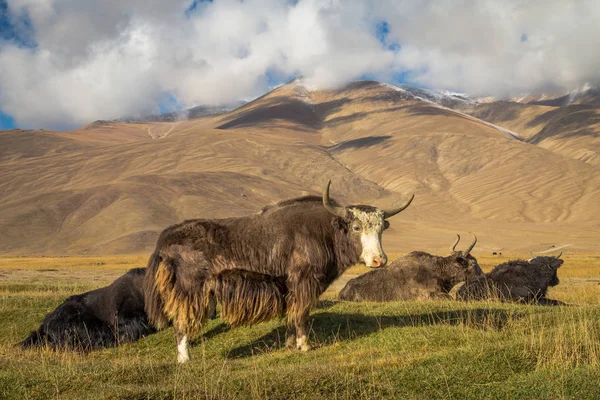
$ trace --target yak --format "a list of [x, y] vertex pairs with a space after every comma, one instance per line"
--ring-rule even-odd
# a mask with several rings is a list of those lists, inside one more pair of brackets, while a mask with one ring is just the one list
[[371, 267], [382, 267], [388, 262], [381, 243], [382, 232], [390, 225], [387, 219], [407, 208], [413, 200], [414, 195], [402, 206], [392, 210], [384, 210], [366, 205], [341, 206], [329, 197], [330, 180], [325, 187], [322, 196], [306, 196], [280, 202], [263, 208], [259, 213], [247, 216], [221, 219], [194, 219], [166, 228], [159, 236], [156, 247], [148, 262], [148, 271], [144, 282], [145, 308], [150, 321], [159, 329], [173, 324], [177, 343], [177, 359], [180, 364], [189, 360], [189, 338], [201, 330], [206, 319], [211, 299], [216, 298], [221, 304], [221, 318], [232, 326], [253, 324], [276, 317], [286, 318], [286, 347], [307, 351], [311, 348], [306, 336], [309, 313], [323, 291], [351, 265], [362, 262]]
[[557, 274], [557, 270], [564, 262], [560, 257], [562, 253], [555, 257], [540, 256], [529, 260], [514, 260], [498, 265], [490, 272], [476, 279], [466, 282], [459, 290], [457, 295], [458, 299], [467, 300], [497, 299], [503, 301], [512, 301], [522, 303], [528, 303], [544, 305], [563, 305], [560, 301], [546, 298], [547, 287], [559, 285], [559, 280]]
[[28, 336], [20, 345], [25, 348], [47, 345], [55, 349], [73, 350], [85, 352], [104, 347], [112, 347], [122, 343], [135, 341], [156, 331], [149, 323], [144, 308], [144, 295], [142, 289], [146, 268], [133, 268], [108, 286], [77, 295], [71, 296], [45, 317], [39, 328]]
[[455, 251], [456, 247], [460, 240], [460, 235], [457, 235], [457, 239], [451, 248], [452, 252], [448, 257], [435, 256], [421, 251], [415, 251], [393, 261], [388, 267], [374, 270], [350, 280], [340, 292], [338, 298], [347, 301], [374, 301], [379, 302], [403, 300], [422, 300], [436, 298], [450, 298], [449, 292], [459, 282], [471, 279], [484, 274], [476, 260], [470, 253], [477, 241], [475, 234], [473, 243], [464, 251]]

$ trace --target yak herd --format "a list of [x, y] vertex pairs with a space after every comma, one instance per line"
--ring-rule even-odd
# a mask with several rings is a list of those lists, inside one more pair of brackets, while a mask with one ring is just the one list
[[456, 293], [456, 299], [464, 301], [490, 299], [547, 305], [563, 304], [546, 298], [547, 288], [558, 284], [557, 270], [563, 262], [559, 257], [537, 257], [530, 260], [514, 260], [497, 266], [485, 275], [471, 253], [477, 242], [477, 238], [464, 250], [456, 250], [460, 235], [452, 246], [450, 255], [443, 257], [416, 251], [399, 258], [389, 264], [381, 243], [382, 234], [390, 225], [388, 219], [409, 207], [414, 195], [401, 207], [387, 210], [365, 205], [342, 205], [329, 197], [330, 181], [324, 188], [323, 196], [307, 196], [284, 201], [265, 207], [257, 214], [236, 218], [187, 220], [162, 231], [146, 268], [132, 269], [109, 286], [70, 297], [46, 316], [38, 330], [33, 332], [20, 344], [24, 347], [48, 345], [53, 348], [86, 351], [135, 341], [156, 331], [173, 326], [176, 339], [178, 362], [189, 361], [189, 339], [201, 331], [207, 319], [216, 317], [216, 305], [220, 303], [220, 317], [231, 326], [248, 325], [278, 317], [286, 320], [286, 347], [303, 351], [310, 350], [307, 325], [310, 311], [328, 286], [354, 264], [362, 263], [375, 269], [349, 281], [339, 294], [339, 300], [376, 302], [443, 298], [452, 300], [451, 291], [458, 283], [465, 282]]

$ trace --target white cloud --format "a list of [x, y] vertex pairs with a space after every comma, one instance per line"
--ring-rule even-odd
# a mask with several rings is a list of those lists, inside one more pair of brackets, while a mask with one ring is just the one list
[[[276, 0], [218, 1], [198, 4], [195, 11], [186, 16], [185, 11], [192, 1], [122, 0], [118, 2], [67, 0], [9, 0], [8, 5], [17, 29], [25, 29], [19, 17], [25, 13], [30, 17], [36, 48], [22, 48], [13, 43], [0, 43], [0, 109], [14, 118], [21, 127], [78, 126], [94, 120], [155, 113], [161, 100], [169, 93], [185, 106], [225, 103], [260, 94], [268, 89], [267, 70], [284, 76], [302, 74], [309, 84], [324, 87], [336, 86], [366, 74], [385, 79], [399, 72], [407, 72], [416, 83], [434, 88], [455, 90], [472, 94], [503, 96], [538, 90], [567, 90], [589, 83], [600, 84], [600, 4], [596, 1], [443, 1], [332, 1], [302, 0], [291, 4]], [[397, 43], [401, 49], [392, 51], [378, 41], [375, 27], [383, 19], [389, 24], [388, 44]]]
[[567, 2], [559, 0], [505, 1], [485, 0], [441, 1], [378, 3], [377, 13], [388, 20], [390, 27], [390, 40], [397, 40], [402, 46], [395, 58], [395, 70], [415, 70], [412, 76], [415, 81], [428, 87], [453, 89], [476, 95], [492, 95], [500, 97], [533, 91], [572, 90], [589, 83], [595, 85], [600, 84], [600, 5], [598, 1]]

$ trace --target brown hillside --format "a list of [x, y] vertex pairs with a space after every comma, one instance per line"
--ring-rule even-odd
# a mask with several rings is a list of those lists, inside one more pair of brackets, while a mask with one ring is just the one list
[[536, 104], [526, 104], [502, 101], [485, 104], [480, 104], [467, 111], [470, 115], [507, 128], [518, 133], [529, 142], [561, 155], [595, 165], [600, 165], [600, 140], [598, 136], [600, 132], [600, 109], [592, 105], [574, 103], [566, 106], [552, 106]]
[[127, 124], [123, 123], [96, 123], [72, 132], [44, 133], [60, 144], [50, 153], [34, 147], [50, 148], [34, 139], [27, 141], [32, 153], [14, 152], [0, 161], [0, 254], [90, 254], [149, 252], [162, 228], [187, 218], [222, 217], [251, 213], [272, 202], [309, 193], [319, 193], [326, 180], [333, 179], [332, 195], [344, 202], [362, 202], [385, 206], [404, 201], [413, 192], [417, 196], [412, 206], [391, 221], [393, 226], [384, 237], [387, 252], [446, 249], [455, 232], [475, 231], [480, 238], [479, 251], [506, 250], [543, 250], [552, 245], [569, 245], [572, 251], [593, 250], [600, 232], [599, 216], [600, 172], [599, 167], [558, 155], [537, 145], [521, 141], [479, 119], [416, 99], [412, 94], [373, 82], [358, 82], [336, 91], [311, 91], [296, 80], [225, 115], [174, 123]]
[[542, 115], [548, 112], [556, 109], [555, 107], [526, 104], [508, 101], [499, 101], [489, 103], [479, 104], [472, 109], [466, 111], [471, 115], [478, 118], [507, 128], [520, 134], [523, 138], [528, 139], [540, 131], [545, 125], [543, 120], [538, 118]]

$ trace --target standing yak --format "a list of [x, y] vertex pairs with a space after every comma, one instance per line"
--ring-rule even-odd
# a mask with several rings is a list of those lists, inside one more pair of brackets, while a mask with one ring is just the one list
[[546, 298], [548, 286], [555, 286], [559, 284], [557, 269], [565, 262], [560, 259], [562, 252], [556, 257], [537, 257], [530, 260], [514, 260], [498, 265], [490, 272], [476, 279], [469, 281], [459, 289], [457, 297], [462, 300], [498, 299], [502, 301], [512, 301], [545, 305], [563, 305], [560, 301]]
[[466, 251], [455, 251], [461, 237], [457, 234], [457, 239], [451, 248], [452, 254], [446, 257], [435, 256], [428, 253], [417, 251], [408, 254], [393, 261], [388, 267], [374, 270], [350, 280], [340, 292], [339, 299], [349, 301], [375, 301], [379, 302], [403, 300], [423, 300], [441, 297], [449, 297], [450, 290], [458, 283], [484, 274], [483, 273], [476, 260], [470, 253], [477, 241], [475, 234], [473, 242]]
[[120, 277], [109, 286], [69, 297], [53, 311], [46, 316], [38, 329], [30, 334], [21, 344], [23, 348], [47, 345], [56, 349], [87, 351], [100, 348], [116, 346], [120, 343], [135, 341], [154, 332], [153, 328], [149, 326], [144, 308], [144, 298], [142, 288], [146, 268], [136, 268], [130, 270], [124, 275]]
[[382, 233], [389, 225], [387, 219], [407, 208], [415, 195], [402, 207], [387, 211], [364, 205], [340, 206], [329, 198], [330, 181], [325, 187], [323, 197], [309, 196], [284, 201], [264, 208], [260, 213], [244, 217], [208, 220], [204, 219], [189, 220], [165, 229], [159, 237], [156, 248], [148, 263], [148, 272], [144, 283], [146, 313], [157, 328], [163, 328], [172, 323], [175, 330], [179, 362], [189, 361], [189, 337], [202, 329], [213, 295], [222, 304], [221, 317], [232, 326], [257, 323], [274, 317], [287, 317], [286, 346], [304, 351], [311, 349], [307, 337], [307, 326], [310, 309], [315, 305], [320, 294], [351, 265], [362, 262], [371, 267], [382, 267], [388, 261], [381, 244]]

